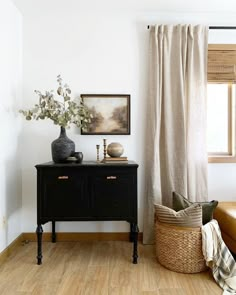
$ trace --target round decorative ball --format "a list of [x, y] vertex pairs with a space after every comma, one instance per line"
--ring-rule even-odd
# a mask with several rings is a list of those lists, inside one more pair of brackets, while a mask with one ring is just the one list
[[124, 150], [123, 146], [119, 143], [112, 143], [108, 145], [107, 150], [107, 154], [111, 157], [119, 157], [123, 154]]

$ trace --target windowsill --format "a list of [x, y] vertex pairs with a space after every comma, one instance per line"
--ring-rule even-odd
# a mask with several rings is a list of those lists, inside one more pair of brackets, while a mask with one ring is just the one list
[[236, 156], [209, 156], [208, 159], [208, 163], [236, 163]]

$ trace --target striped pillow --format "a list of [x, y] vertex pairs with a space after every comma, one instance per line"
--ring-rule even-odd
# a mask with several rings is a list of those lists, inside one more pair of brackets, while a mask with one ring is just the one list
[[157, 204], [155, 204], [155, 211], [157, 220], [163, 223], [165, 223], [177, 226], [186, 227], [198, 227], [202, 226], [202, 208], [200, 204], [194, 204], [183, 210], [181, 210], [177, 212], [174, 210], [165, 206]]

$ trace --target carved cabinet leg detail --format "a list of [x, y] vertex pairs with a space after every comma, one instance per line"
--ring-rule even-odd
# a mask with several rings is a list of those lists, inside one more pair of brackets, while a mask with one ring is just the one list
[[42, 239], [43, 229], [41, 224], [38, 224], [36, 231], [37, 237], [38, 252], [37, 255], [37, 263], [38, 265], [42, 264]]
[[130, 242], [134, 242], [134, 238], [135, 224], [134, 223], [130, 223], [130, 237], [129, 235]]
[[137, 264], [138, 262], [137, 263], [138, 257], [138, 234], [139, 230], [137, 224], [132, 225], [134, 226], [134, 230], [133, 235], [134, 238], [133, 243], [133, 264]]

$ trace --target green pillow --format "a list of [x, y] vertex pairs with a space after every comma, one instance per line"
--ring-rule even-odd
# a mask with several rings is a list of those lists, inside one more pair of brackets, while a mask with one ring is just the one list
[[179, 211], [184, 209], [188, 207], [193, 204], [200, 204], [202, 207], [202, 221], [203, 225], [209, 222], [213, 217], [213, 213], [218, 204], [218, 201], [214, 200], [209, 202], [191, 202], [183, 196], [182, 195], [175, 192], [173, 192], [173, 208], [175, 211]]

